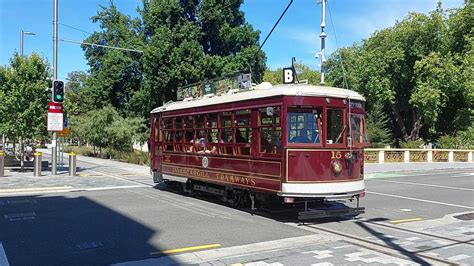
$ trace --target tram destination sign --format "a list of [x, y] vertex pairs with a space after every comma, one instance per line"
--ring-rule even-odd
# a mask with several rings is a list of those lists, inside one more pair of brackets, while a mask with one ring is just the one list
[[209, 94], [213, 94], [217, 95], [226, 94], [229, 90], [238, 89], [247, 89], [251, 87], [251, 73], [240, 73], [232, 77], [220, 79], [215, 79], [201, 82], [178, 88], [177, 93], [177, 100], [182, 100], [190, 97], [195, 98], [199, 98], [205, 95]]

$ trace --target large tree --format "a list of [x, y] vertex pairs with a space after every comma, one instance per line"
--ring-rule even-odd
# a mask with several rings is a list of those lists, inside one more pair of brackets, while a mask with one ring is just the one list
[[394, 136], [404, 141], [415, 140], [421, 137], [431, 139], [441, 134], [450, 133], [464, 129], [470, 125], [469, 116], [472, 105], [472, 78], [466, 71], [472, 70], [472, 65], [470, 39], [473, 35], [472, 2], [467, 0], [465, 7], [446, 12], [440, 6], [429, 15], [413, 13], [393, 26], [377, 32], [360, 44], [340, 49], [333, 54], [328, 62], [329, 78], [337, 86], [347, 86], [362, 93], [367, 98], [369, 113], [375, 104], [382, 104], [384, 110], [391, 118]]
[[[6, 135], [9, 139], [20, 143], [20, 149], [21, 157], [23, 157], [24, 145], [27, 142], [37, 138], [42, 139], [47, 135], [45, 122], [46, 118], [47, 106], [50, 95], [48, 88], [49, 69], [48, 63], [34, 53], [24, 57], [14, 54], [8, 66], [4, 67], [0, 67], [0, 100], [1, 104], [0, 111], [0, 132]], [[23, 159], [21, 163], [23, 168]]]
[[139, 18], [131, 18], [119, 12], [112, 1], [108, 7], [101, 6], [101, 10], [92, 19], [100, 24], [102, 30], [91, 35], [86, 41], [100, 44], [139, 49], [144, 53], [127, 52], [92, 46], [82, 46], [91, 68], [86, 88], [94, 100], [94, 104], [99, 107], [109, 104], [128, 115], [148, 116], [149, 111], [166, 101], [176, 99], [176, 88], [195, 82], [231, 74], [237, 71], [251, 71], [257, 82], [261, 80], [265, 66], [265, 55], [258, 47], [259, 32], [254, 30], [246, 21], [240, 7], [243, 1], [239, 0], [186, 0], [172, 1], [144, 0], [139, 10]]

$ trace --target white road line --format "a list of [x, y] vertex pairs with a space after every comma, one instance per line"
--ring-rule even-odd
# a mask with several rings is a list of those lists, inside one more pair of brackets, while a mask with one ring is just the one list
[[474, 209], [474, 207], [469, 206], [461, 205], [454, 204], [441, 202], [428, 200], [415, 198], [402, 196], [390, 194], [375, 192], [370, 191], [366, 191], [366, 193], [384, 196], [399, 198], [404, 199], [417, 201], [430, 203], [434, 204], [450, 206], [454, 207], [463, 208], [471, 210]]
[[386, 180], [374, 179], [370, 179], [367, 181], [383, 182], [394, 183], [405, 184], [423, 186], [433, 187], [442, 188], [451, 189], [469, 191], [474, 191], [474, 189], [464, 188], [455, 187], [439, 185], [430, 184], [422, 183], [417, 183], [411, 182]]
[[5, 251], [3, 247], [2, 242], [0, 242], [0, 265], [5, 266], [9, 266], [9, 264]]
[[473, 174], [471, 173], [460, 171], [447, 171], [445, 172], [433, 172], [429, 173], [419, 174], [411, 172], [396, 172], [402, 174], [406, 177], [428, 176], [434, 176], [450, 174], [462, 175], [462, 176], [466, 175], [467, 176]]

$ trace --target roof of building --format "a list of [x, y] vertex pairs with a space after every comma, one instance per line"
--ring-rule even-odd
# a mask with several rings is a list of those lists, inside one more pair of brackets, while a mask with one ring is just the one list
[[218, 96], [210, 95], [194, 99], [184, 99], [183, 101], [171, 102], [152, 110], [151, 113], [157, 113], [167, 111], [178, 110], [190, 108], [214, 105], [247, 100], [265, 98], [284, 95], [289, 96], [308, 96], [350, 99], [353, 100], [365, 101], [365, 98], [358, 93], [354, 91], [339, 88], [323, 86], [318, 86], [306, 84], [287, 84], [272, 86], [269, 82], [264, 82], [248, 90], [242, 91], [231, 90], [229, 93]]

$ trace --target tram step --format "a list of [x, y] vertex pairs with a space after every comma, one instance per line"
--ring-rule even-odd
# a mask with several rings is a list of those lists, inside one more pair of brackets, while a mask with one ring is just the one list
[[299, 220], [306, 220], [322, 218], [341, 216], [355, 216], [360, 214], [365, 213], [365, 207], [353, 208], [351, 208], [347, 207], [349, 208], [331, 209], [311, 209], [307, 211], [299, 212], [298, 217]]

